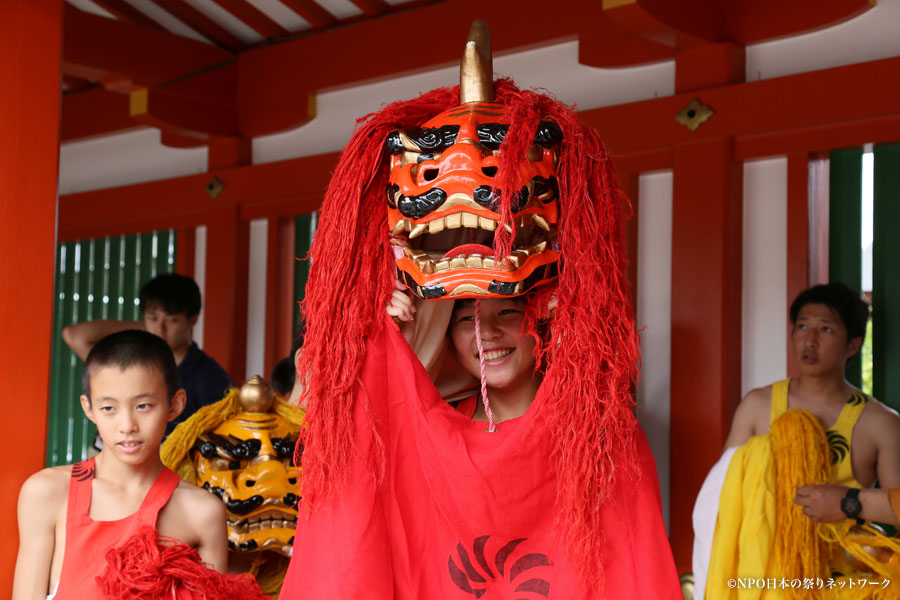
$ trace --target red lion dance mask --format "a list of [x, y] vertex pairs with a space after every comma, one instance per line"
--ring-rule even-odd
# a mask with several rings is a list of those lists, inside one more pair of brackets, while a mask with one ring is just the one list
[[324, 201], [311, 254], [313, 261], [303, 308], [307, 329], [298, 371], [304, 382], [307, 414], [303, 443], [303, 496], [311, 505], [337, 497], [350, 476], [354, 435], [353, 416], [367, 341], [386, 328], [385, 306], [394, 288], [395, 273], [420, 299], [499, 297], [531, 293], [524, 326], [537, 340], [550, 295], [555, 294], [559, 304], [547, 335], [536, 343], [537, 364], [544, 365], [542, 392], [554, 400], [539, 405], [554, 448], [549, 460], [557, 481], [557, 520], [580, 571], [595, 579], [603, 571], [598, 558], [603, 536], [598, 508], [608, 502], [617, 479], [635, 475], [638, 433], [630, 388], [636, 376], [639, 350], [624, 267], [623, 214], [628, 204], [618, 190], [609, 158], [595, 130], [580, 122], [572, 109], [547, 95], [517, 88], [508, 78], [492, 81], [488, 39], [468, 44], [459, 87], [436, 89], [412, 100], [397, 102], [361, 119], [337, 166]]

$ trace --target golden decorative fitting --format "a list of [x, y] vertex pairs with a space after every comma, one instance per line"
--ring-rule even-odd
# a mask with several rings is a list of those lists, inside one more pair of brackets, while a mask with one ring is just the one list
[[225, 188], [225, 184], [217, 176], [213, 176], [211, 180], [207, 183], [204, 189], [207, 194], [214, 200]]
[[695, 98], [674, 117], [674, 119], [692, 131], [696, 131], [700, 126], [712, 117], [716, 113], [713, 109]]
[[481, 19], [476, 19], [470, 29], [468, 39], [460, 67], [460, 105], [472, 102], [493, 102], [494, 98], [493, 89], [493, 76], [492, 55], [490, 33], [487, 23]]
[[274, 395], [268, 383], [259, 375], [254, 375], [241, 386], [239, 394], [239, 402], [246, 412], [255, 413], [265, 413], [269, 411], [274, 402]]
[[680, 576], [680, 582], [683, 595], [685, 600], [693, 600], [694, 596], [694, 589], [695, 581], [693, 573], [686, 573]]

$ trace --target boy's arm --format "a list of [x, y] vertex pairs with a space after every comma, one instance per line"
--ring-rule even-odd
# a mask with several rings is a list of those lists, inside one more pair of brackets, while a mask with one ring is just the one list
[[65, 492], [65, 486], [61, 486], [53, 474], [46, 470], [32, 475], [23, 485], [19, 494], [18, 507], [19, 548], [16, 562], [12, 596], [13, 600], [44, 600], [49, 592], [50, 569], [54, 550], [56, 517]]
[[63, 340], [75, 353], [81, 360], [85, 360], [92, 347], [101, 339], [113, 333], [131, 329], [145, 329], [143, 321], [94, 320], [68, 325], [62, 331]]
[[216, 497], [203, 491], [208, 498], [204, 498], [202, 510], [197, 510], [195, 521], [196, 531], [199, 541], [196, 548], [203, 563], [219, 572], [225, 572], [227, 568], [227, 539], [226, 514], [225, 505]]

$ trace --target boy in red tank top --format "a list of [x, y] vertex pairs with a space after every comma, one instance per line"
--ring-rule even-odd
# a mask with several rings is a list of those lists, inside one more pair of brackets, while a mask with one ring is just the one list
[[22, 486], [18, 502], [19, 546], [13, 590], [13, 600], [104, 598], [96, 578], [107, 569], [107, 553], [152, 526], [162, 536], [179, 540], [196, 550], [203, 564], [223, 572], [227, 565], [225, 506], [214, 496], [182, 481], [162, 464], [158, 450], [167, 423], [179, 415], [184, 406], [185, 392], [177, 388], [176, 369], [171, 351], [162, 339], [143, 331], [123, 331], [104, 338], [90, 351], [83, 370], [81, 405], [87, 417], [97, 425], [104, 449], [94, 458], [72, 465], [48, 468], [31, 476]]

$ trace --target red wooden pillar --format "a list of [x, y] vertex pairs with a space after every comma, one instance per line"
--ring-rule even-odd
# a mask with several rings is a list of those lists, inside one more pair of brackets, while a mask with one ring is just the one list
[[[249, 223], [240, 219], [240, 206], [229, 198], [227, 178], [222, 174], [223, 189], [215, 199], [219, 206], [210, 217], [207, 226], [204, 334], [203, 346], [205, 351], [217, 360], [229, 373], [237, 385], [244, 380], [246, 363], [249, 233]], [[215, 174], [215, 170], [249, 164], [251, 156], [249, 140], [226, 138], [214, 138], [209, 145], [209, 169], [211, 178]]]
[[690, 571], [693, 533], [691, 519], [692, 506], [706, 473], [721, 454], [733, 412], [739, 400], [741, 377], [742, 165], [734, 160], [732, 138], [718, 138], [679, 146], [673, 149], [673, 203], [671, 389], [671, 484], [670, 531], [674, 555], [680, 572]]
[[791, 343], [791, 325], [788, 312], [790, 304], [797, 295], [809, 286], [809, 154], [805, 152], [793, 152], [788, 155], [787, 208], [787, 295], [785, 307], [787, 350], [787, 374], [792, 377], [800, 376], [799, 367], [793, 353]]
[[18, 490], [27, 476], [43, 467], [45, 457], [54, 274], [59, 115], [60, 108], [62, 0], [3, 0], [0, 4], [0, 38], [4, 47], [0, 54], [0, 278], [4, 291], [0, 296], [0, 322], [4, 331], [0, 348], [0, 379], [4, 387], [4, 419], [8, 425], [2, 437], [2, 453], [6, 458], [0, 486], [4, 490], [0, 504], [0, 529], [9, 537], [0, 547], [0, 586], [4, 596], [10, 594], [17, 547], [16, 507]]

